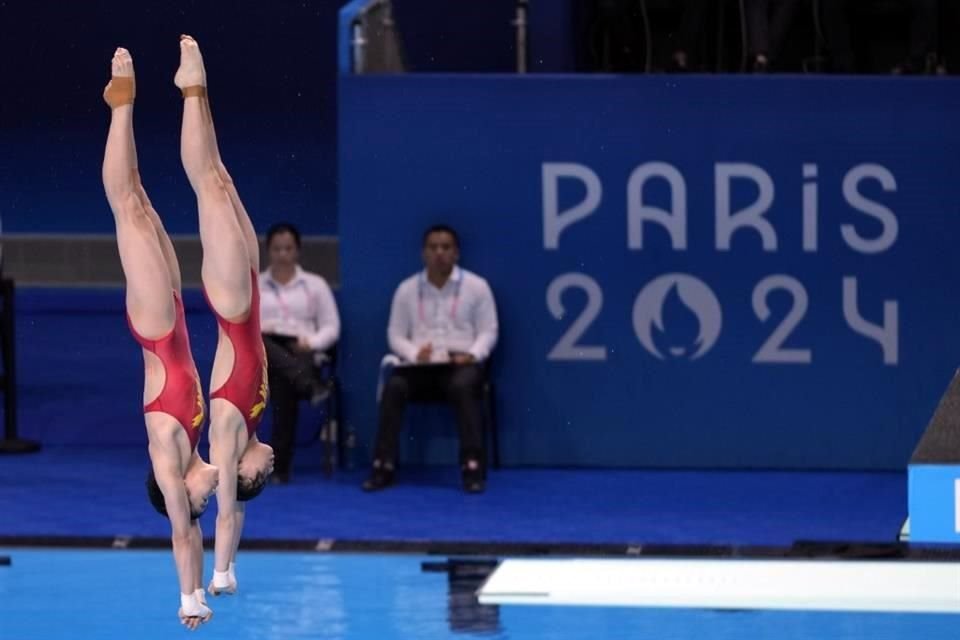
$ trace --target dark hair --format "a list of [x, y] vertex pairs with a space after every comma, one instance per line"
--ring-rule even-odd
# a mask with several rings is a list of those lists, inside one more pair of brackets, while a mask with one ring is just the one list
[[273, 238], [277, 235], [283, 233], [288, 233], [292, 235], [296, 246], [299, 250], [301, 247], [301, 236], [299, 231], [293, 224], [285, 222], [280, 222], [271, 226], [266, 233], [266, 246], [269, 248]]
[[236, 498], [238, 502], [247, 502], [258, 496], [264, 489], [266, 485], [267, 474], [261, 472], [251, 479], [246, 479], [238, 474], [237, 478], [236, 493]]
[[[153, 469], [148, 471], [146, 482], [146, 486], [148, 498], [151, 504], [159, 514], [169, 519], [164, 496], [158, 484]], [[190, 517], [191, 521], [197, 520], [203, 513], [203, 510], [198, 512], [193, 510], [191, 506], [190, 513]]]
[[426, 246], [428, 238], [432, 233], [448, 233], [452, 238], [455, 246], [458, 250], [460, 245], [457, 232], [451, 227], [445, 224], [435, 224], [430, 227], [424, 232], [422, 240], [422, 246]]

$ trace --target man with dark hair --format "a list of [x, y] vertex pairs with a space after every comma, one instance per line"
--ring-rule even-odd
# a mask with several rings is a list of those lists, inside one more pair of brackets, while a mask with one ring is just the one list
[[486, 281], [477, 275], [459, 267], [459, 240], [455, 230], [446, 225], [434, 225], [424, 232], [421, 254], [425, 269], [403, 281], [396, 290], [392, 303], [388, 331], [390, 349], [401, 364], [394, 368], [385, 382], [380, 403], [380, 415], [372, 473], [363, 485], [365, 491], [377, 491], [393, 484], [399, 434], [407, 401], [421, 397], [443, 397], [449, 401], [456, 413], [460, 434], [460, 458], [463, 487], [469, 493], [483, 492], [481, 387], [483, 383], [483, 363], [497, 342], [498, 326], [494, 298]]
[[214, 576], [208, 590], [214, 595], [236, 592], [235, 560], [245, 516], [245, 502], [260, 494], [273, 468], [273, 452], [269, 446], [258, 441], [256, 431], [267, 404], [268, 388], [266, 357], [260, 331], [258, 272], [259, 268], [259, 245], [245, 208], [220, 156], [207, 95], [206, 76], [202, 57], [196, 41], [188, 36], [180, 36], [181, 63], [174, 80], [183, 95], [183, 114], [181, 138], [181, 158], [184, 169], [197, 198], [201, 241], [203, 249], [202, 280], [207, 301], [218, 321], [219, 337], [211, 378], [210, 409], [210, 455], [219, 472]]
[[130, 331], [142, 348], [145, 372], [144, 409], [152, 469], [147, 478], [148, 497], [157, 511], [170, 519], [173, 553], [180, 586], [180, 618], [184, 625], [194, 630], [213, 615], [202, 597], [203, 563], [202, 534], [197, 520], [217, 486], [218, 470], [201, 459], [196, 450], [204, 420], [205, 408], [197, 370], [190, 349], [181, 294], [181, 276], [173, 246], [141, 183], [133, 134], [134, 70], [131, 56], [125, 49], [117, 48], [112, 61], [112, 77], [103, 94], [112, 112], [102, 169], [105, 192], [115, 219], [118, 248], [126, 282], [126, 307]]

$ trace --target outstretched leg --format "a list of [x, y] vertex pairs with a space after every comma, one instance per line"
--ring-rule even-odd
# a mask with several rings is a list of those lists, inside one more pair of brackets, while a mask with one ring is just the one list
[[188, 178], [197, 198], [201, 241], [203, 248], [202, 279], [209, 300], [218, 314], [229, 319], [244, 319], [250, 310], [251, 292], [249, 252], [243, 230], [239, 223], [229, 194], [211, 151], [212, 125], [206, 105], [206, 76], [199, 48], [193, 38], [181, 37], [181, 64], [174, 81], [184, 94], [184, 103], [181, 138], [181, 159]]
[[[237, 321], [245, 320], [251, 311], [251, 260], [246, 233], [234, 205], [232, 182], [225, 180], [217, 149], [207, 100], [206, 75], [199, 47], [191, 37], [183, 36], [180, 41], [181, 64], [174, 81], [184, 95], [181, 147], [182, 163], [197, 196], [203, 252], [202, 279], [210, 304], [220, 316]], [[214, 577], [209, 589], [212, 594], [233, 593], [237, 587], [233, 564], [244, 520], [244, 505], [236, 500], [237, 478], [239, 460], [247, 441], [244, 419], [237, 408], [220, 398], [211, 401], [210, 444], [211, 461], [220, 471], [217, 493], [218, 512], [216, 525]], [[233, 368], [233, 346], [221, 335], [214, 364], [210, 389], [218, 389]]]
[[215, 132], [209, 98], [204, 103], [209, 126], [210, 138], [210, 150], [213, 157], [215, 167], [227, 191], [243, 234], [253, 271], [259, 272], [260, 254], [259, 242], [247, 211], [240, 198], [239, 193], [232, 178], [222, 160]]
[[133, 176], [136, 193], [145, 212], [153, 225], [156, 232], [171, 281], [172, 287], [177, 293], [181, 294], [182, 280], [179, 264], [172, 241], [167, 233], [157, 212], [149, 199], [141, 181], [139, 172], [135, 169]]
[[104, 98], [113, 111], [105, 149], [102, 173], [105, 192], [115, 219], [119, 253], [127, 284], [126, 294], [127, 310], [134, 328], [140, 334], [148, 338], [162, 336], [173, 327], [175, 316], [171, 291], [174, 285], [157, 228], [141, 199], [132, 121], [135, 89], [133, 63], [129, 52], [122, 48], [117, 50], [112, 61], [112, 78], [104, 92]]

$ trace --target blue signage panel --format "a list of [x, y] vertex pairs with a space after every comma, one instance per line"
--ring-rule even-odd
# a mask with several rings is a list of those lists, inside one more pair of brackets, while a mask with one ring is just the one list
[[462, 265], [488, 278], [497, 299], [502, 336], [494, 356], [502, 453], [507, 464], [671, 467], [904, 468], [960, 357], [960, 261], [955, 250], [960, 236], [960, 83], [939, 79], [804, 77], [410, 76], [340, 78], [340, 195], [346, 408], [363, 442], [369, 442], [376, 424], [375, 388], [392, 292], [401, 279], [419, 268], [420, 235], [427, 225], [444, 220], [462, 233]]
[[936, 465], [918, 464], [909, 466], [908, 477], [908, 494], [911, 542], [960, 543], [960, 465]]

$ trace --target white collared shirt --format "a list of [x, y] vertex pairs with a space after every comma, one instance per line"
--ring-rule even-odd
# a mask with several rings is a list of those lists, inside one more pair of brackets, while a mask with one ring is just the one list
[[320, 275], [304, 271], [298, 264], [293, 278], [284, 285], [275, 280], [268, 269], [259, 275], [261, 332], [292, 337], [305, 337], [314, 351], [324, 351], [337, 342], [340, 332], [340, 320], [336, 304], [330, 287]]
[[388, 329], [388, 339], [391, 350], [404, 361], [415, 362], [422, 346], [431, 343], [434, 350], [469, 353], [478, 361], [486, 359], [496, 344], [498, 333], [498, 326], [495, 303], [491, 289], [484, 278], [456, 266], [444, 286], [439, 289], [428, 281], [425, 271], [409, 277], [398, 286], [393, 298]]

